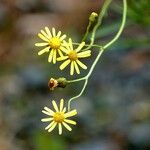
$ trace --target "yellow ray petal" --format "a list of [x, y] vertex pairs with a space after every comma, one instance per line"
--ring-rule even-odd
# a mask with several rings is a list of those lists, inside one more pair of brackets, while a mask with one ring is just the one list
[[61, 32], [60, 30], [57, 34], [57, 37], [60, 37], [61, 36]]
[[55, 51], [52, 49], [50, 53], [48, 58], [48, 62], [51, 62], [53, 57], [53, 53]]
[[46, 43], [35, 43], [35, 46], [40, 47], [44, 46], [48, 46], [50, 44]]
[[82, 42], [78, 47], [76, 50], [76, 52], [78, 52], [84, 47], [85, 43], [86, 42]]
[[81, 61], [77, 60], [76, 61], [77, 63], [81, 68], [86, 69], [87, 69], [87, 66], [82, 63]]
[[64, 100], [62, 98], [60, 101], [60, 112], [62, 112], [64, 104]]
[[53, 64], [57, 63], [56, 62], [56, 50], [53, 50]]
[[53, 116], [54, 115], [54, 111], [53, 111], [47, 107], [45, 107], [43, 108]]
[[60, 122], [58, 125], [59, 131], [59, 135], [63, 134], [62, 133], [62, 126]]
[[65, 33], [64, 35], [60, 37], [60, 40], [63, 41], [66, 37]]
[[63, 70], [70, 62], [70, 60], [65, 60], [67, 61], [63, 62], [59, 68], [61, 69], [59, 70]]
[[67, 124], [64, 122], [62, 122], [62, 123], [67, 130], [72, 131], [71, 127]]
[[40, 33], [37, 35], [43, 40], [47, 42], [49, 42], [49, 39], [48, 39]]
[[70, 75], [73, 75], [74, 73], [74, 62], [72, 60], [70, 67]]
[[65, 118], [74, 116], [78, 113], [77, 112], [76, 110], [72, 110], [72, 111], [65, 113], [64, 116]]
[[55, 28], [52, 28], [52, 33], [54, 38], [56, 36], [56, 32]]
[[45, 33], [42, 29], [41, 32], [47, 39], [49, 39], [49, 35], [48, 37], [47, 33]]
[[42, 110], [43, 113], [47, 115], [52, 116], [52, 114], [44, 110]]
[[72, 40], [73, 39], [69, 38], [69, 45], [71, 50], [73, 50]]
[[49, 37], [49, 39], [53, 37], [52, 36], [48, 27], [45, 27], [46, 32]]
[[80, 74], [80, 71], [78, 66], [76, 62], [74, 60], [74, 66], [77, 73], [78, 74]]
[[70, 50], [66, 49], [65, 47], [61, 46], [60, 49], [61, 50], [66, 54], [69, 54]]
[[56, 127], [57, 123], [56, 122], [49, 128], [48, 132], [50, 132]]
[[63, 107], [65, 108], [61, 111], [64, 113], [66, 112], [66, 107]]
[[62, 54], [61, 50], [58, 49], [58, 55], [59, 53], [60, 57], [63, 57], [63, 54]]
[[65, 60], [69, 57], [67, 56], [62, 56], [58, 58], [57, 57], [57, 61], [60, 61]]
[[87, 54], [85, 55], [77, 55], [79, 59], [80, 58], [85, 58], [91, 56], [91, 54]]
[[67, 123], [71, 124], [76, 125], [76, 122], [72, 120], [68, 119], [63, 120]]
[[52, 127], [55, 122], [53, 121], [44, 129], [47, 130]]
[[59, 111], [58, 108], [58, 107], [55, 101], [53, 100], [52, 102], [53, 106], [57, 113]]
[[70, 52], [71, 50], [68, 43], [65, 41], [63, 41], [62, 46], [63, 46], [67, 47], [64, 49], [68, 49], [66, 50]]
[[53, 120], [53, 118], [44, 118], [40, 120], [43, 122], [48, 122]]
[[78, 58], [82, 58], [91, 56], [91, 51], [90, 50], [86, 50], [88, 51], [81, 52], [77, 54]]
[[41, 55], [46, 52], [49, 52], [50, 47], [47, 47], [43, 49], [38, 52], [38, 55]]

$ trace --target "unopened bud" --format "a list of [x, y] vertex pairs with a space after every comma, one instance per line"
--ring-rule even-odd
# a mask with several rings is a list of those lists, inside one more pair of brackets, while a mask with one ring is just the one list
[[65, 88], [67, 84], [67, 82], [66, 78], [61, 77], [61, 78], [56, 79], [52, 78], [49, 80], [48, 85], [49, 89], [52, 90], [53, 90], [58, 87], [63, 88]]
[[67, 82], [66, 78], [62, 77], [63, 78], [59, 78], [57, 79], [58, 83], [58, 87], [65, 88], [67, 86]]
[[95, 22], [95, 21], [98, 16], [98, 14], [94, 12], [92, 12], [89, 18], [89, 19], [91, 22]]
[[58, 85], [58, 81], [56, 79], [52, 78], [51, 78], [48, 83], [48, 86], [50, 90], [54, 90]]

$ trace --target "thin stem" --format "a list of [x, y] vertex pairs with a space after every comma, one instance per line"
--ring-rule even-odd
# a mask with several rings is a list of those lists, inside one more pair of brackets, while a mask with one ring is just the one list
[[85, 80], [84, 86], [83, 87], [81, 91], [78, 95], [71, 98], [68, 103], [68, 111], [70, 111], [70, 109], [71, 101], [81, 96], [83, 93], [87, 85], [88, 80], [92, 73], [96, 65], [102, 54], [104, 50], [104, 49], [101, 48], [98, 55], [97, 56], [89, 71], [89, 72], [85, 77], [78, 79], [70, 81], [71, 82], [75, 82], [83, 80]]
[[78, 79], [67, 81], [69, 83], [79, 82], [80, 81], [85, 80], [85, 77], [83, 77]]
[[[80, 80], [85, 80], [84, 86], [83, 87], [80, 93], [76, 96], [71, 98], [68, 103], [68, 110], [70, 110], [71, 101], [81, 96], [83, 93], [87, 85], [88, 80], [92, 73], [102, 54], [106, 48], [107, 48], [111, 45], [118, 39], [122, 32], [125, 25], [127, 12], [127, 4], [126, 0], [123, 0], [123, 14], [121, 26], [120, 26], [119, 30], [114, 38], [107, 44], [103, 47], [100, 47], [100, 50], [97, 56], [90, 69], [89, 72], [85, 77], [78, 79], [70, 81], [70, 83], [73, 82], [82, 81]], [[90, 44], [89, 47], [91, 46]]]
[[[94, 47], [101, 48], [102, 46], [95, 44], [93, 44], [92, 47]], [[80, 45], [82, 43], [73, 43], [73, 45]], [[89, 44], [85, 44], [85, 46], [88, 46], [86, 47], [91, 46]], [[84, 50], [85, 50], [85, 49], [84, 48]]]
[[125, 26], [126, 21], [127, 9], [127, 1], [125, 0], [123, 0], [123, 5], [124, 5], [123, 9], [123, 13], [122, 22], [120, 27], [119, 30], [116, 35], [110, 42], [103, 46], [104, 49], [108, 48], [108, 47], [114, 43], [120, 36]]
[[112, 0], [106, 0], [104, 3], [104, 4], [101, 11], [100, 12], [98, 17], [98, 21], [94, 28], [92, 33], [90, 45], [84, 50], [90, 49], [94, 43], [95, 37], [96, 32], [99, 26], [101, 25], [102, 21], [103, 18], [108, 7]]
[[[123, 11], [122, 22], [120, 27], [117, 33], [113, 39], [105, 45], [104, 44], [103, 49], [105, 49], [112, 45], [113, 43], [117, 41], [121, 34], [125, 26], [127, 13], [127, 1], [125, 0], [123, 0]], [[97, 29], [96, 30], [96, 25], [93, 31], [91, 39], [91, 43], [88, 45], [84, 45], [88, 47], [87, 48], [83, 50], [91, 49], [89, 48], [93, 47], [99, 47], [100, 49], [101, 46], [95, 44], [94, 46], [93, 42], [94, 44], [95, 33]], [[105, 7], [107, 7], [103, 10], [102, 8], [102, 12], [108, 7], [108, 3], [111, 3], [109, 2], [108, 1], [107, 6], [106, 3], [103, 5], [106, 5]], [[100, 14], [103, 15], [103, 14], [104, 13]], [[73, 43], [76, 44], [78, 43]]]
[[68, 111], [70, 111], [71, 101], [80, 97], [83, 93], [87, 85], [88, 81], [88, 79], [85, 79], [85, 81], [83, 87], [81, 91], [78, 95], [71, 98], [68, 103]]
[[98, 55], [97, 56], [89, 71], [89, 73], [84, 77], [78, 79], [67, 81], [68, 83], [72, 83], [77, 82], [88, 79], [92, 73], [94, 69], [94, 68], [96, 65], [98, 61], [104, 50], [105, 49], [101, 48]]
[[104, 50], [103, 48], [100, 48], [100, 50], [96, 58], [89, 71], [89, 72], [86, 77], [88, 79], [91, 75], [95, 67], [101, 56]]
[[86, 39], [89, 32], [90, 28], [92, 24], [92, 22], [90, 20], [89, 23], [87, 27], [86, 32], [84, 35], [83, 39], [81, 40], [84, 41]]

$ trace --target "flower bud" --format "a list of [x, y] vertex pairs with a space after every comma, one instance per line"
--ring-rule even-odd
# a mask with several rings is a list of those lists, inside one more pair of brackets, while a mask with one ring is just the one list
[[54, 90], [58, 85], [58, 81], [56, 79], [52, 78], [51, 78], [48, 83], [48, 86], [50, 90]]
[[57, 79], [58, 83], [58, 87], [65, 88], [66, 87], [68, 82], [67, 82], [66, 78], [62, 77]]
[[89, 18], [89, 21], [94, 22], [95, 22], [95, 21], [98, 16], [98, 14], [94, 12], [92, 12]]
[[51, 77], [48, 83], [48, 86], [50, 90], [53, 90], [58, 87], [63, 88], [65, 88], [67, 84], [67, 82], [66, 78], [61, 77], [61, 78], [56, 79], [52, 78]]

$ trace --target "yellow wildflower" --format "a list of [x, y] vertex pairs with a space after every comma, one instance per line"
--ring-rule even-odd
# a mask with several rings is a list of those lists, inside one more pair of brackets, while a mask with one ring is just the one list
[[39, 38], [40, 38], [45, 42], [40, 43], [36, 43], [35, 46], [40, 47], [46, 46], [45, 47], [45, 48], [39, 51], [38, 54], [38, 55], [42, 55], [43, 53], [48, 52], [50, 51], [48, 59], [48, 62], [52, 62], [52, 60], [54, 64], [56, 63], [57, 53], [57, 51], [59, 55], [62, 56], [63, 56], [62, 52], [61, 51], [62, 44], [64, 40], [66, 37], [66, 35], [61, 36], [61, 31], [59, 31], [56, 35], [56, 31], [55, 28], [52, 28], [52, 34], [47, 26], [46, 28], [45, 26], [45, 31], [43, 30], [42, 29], [40, 33], [38, 33]]
[[52, 103], [55, 110], [55, 112], [47, 107], [44, 107], [44, 110], [42, 110], [43, 113], [49, 116], [50, 116], [50, 117], [42, 119], [41, 121], [44, 122], [50, 122], [49, 125], [44, 129], [47, 130], [49, 131], [47, 132], [51, 132], [56, 126], [57, 125], [58, 125], [59, 135], [63, 134], [62, 133], [62, 124], [67, 130], [71, 131], [72, 129], [68, 124], [76, 125], [76, 122], [72, 120], [66, 118], [70, 117], [75, 116], [77, 113], [76, 109], [72, 110], [73, 111], [66, 112], [66, 107], [64, 107], [64, 101], [62, 98], [60, 101], [60, 105], [59, 108], [54, 100], [53, 99]]
[[80, 52], [83, 47], [84, 47], [85, 43], [86, 42], [82, 42], [74, 51], [73, 46], [73, 44], [71, 39], [69, 39], [69, 43], [68, 44], [65, 40], [63, 44], [64, 48], [63, 46], [61, 49], [66, 55], [64, 56], [60, 56], [62, 57], [57, 58], [57, 61], [61, 61], [66, 60], [60, 65], [60, 69], [63, 70], [65, 68], [66, 68], [67, 65], [71, 64], [70, 67], [70, 75], [73, 75], [74, 74], [74, 70], [76, 70], [77, 74], [80, 74], [80, 71], [78, 66], [79, 66], [84, 69], [87, 69], [87, 66], [82, 63], [79, 59], [91, 56], [91, 50], [88, 50]]

